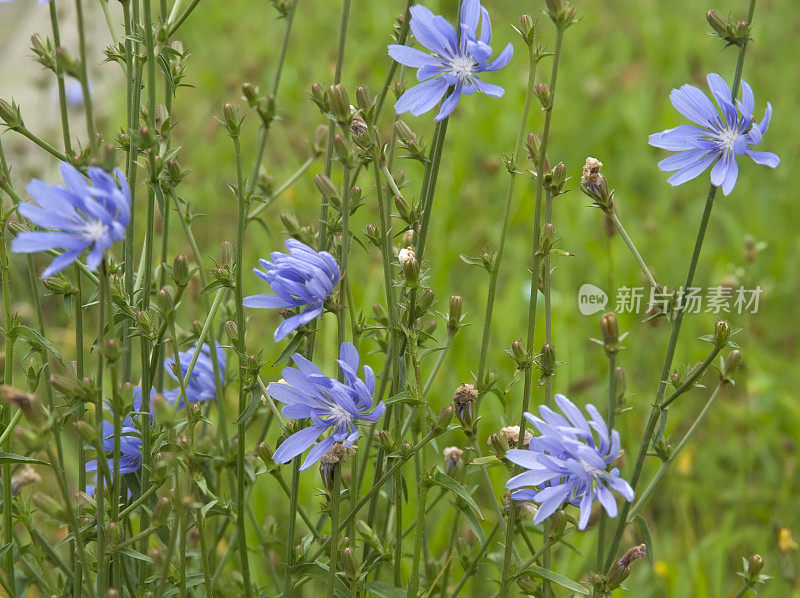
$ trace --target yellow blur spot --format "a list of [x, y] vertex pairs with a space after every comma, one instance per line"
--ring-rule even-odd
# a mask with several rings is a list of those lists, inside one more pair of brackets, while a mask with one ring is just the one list
[[656, 560], [654, 563], [654, 571], [657, 576], [661, 578], [666, 578], [669, 573], [669, 568], [668, 564], [664, 561], [660, 560]]
[[222, 538], [216, 547], [217, 556], [220, 558], [227, 552], [228, 544], [225, 538]]
[[778, 546], [780, 551], [786, 553], [790, 551], [798, 549], [798, 543], [793, 537], [790, 529], [786, 527], [782, 527], [779, 532]]
[[693, 449], [686, 449], [679, 453], [676, 464], [676, 468], [679, 474], [686, 476], [690, 474], [692, 468], [694, 453]]
[[30, 585], [26, 593], [25, 598], [40, 598], [41, 596], [37, 586], [35, 585]]

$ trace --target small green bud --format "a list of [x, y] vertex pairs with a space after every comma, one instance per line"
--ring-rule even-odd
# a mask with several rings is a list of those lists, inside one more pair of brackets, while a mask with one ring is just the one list
[[228, 338], [231, 342], [238, 342], [238, 327], [236, 323], [230, 320], [225, 322], [224, 327], [226, 334]]
[[185, 287], [188, 283], [190, 279], [189, 266], [188, 258], [184, 254], [179, 254], [173, 261], [173, 266], [172, 277], [178, 287]]
[[536, 85], [535, 92], [542, 106], [546, 110], [551, 107], [552, 99], [550, 90], [549, 86], [545, 83], [540, 83]]
[[373, 103], [373, 99], [368, 89], [364, 86], [359, 86], [356, 90], [356, 98], [357, 106], [363, 114], [368, 114], [372, 107]]
[[330, 199], [334, 198], [339, 199], [340, 197], [339, 191], [337, 187], [329, 177], [322, 173], [319, 173], [314, 177], [314, 181], [318, 189], [326, 199]]
[[722, 17], [722, 16], [717, 10], [709, 10], [706, 15], [708, 23], [714, 31], [719, 37], [727, 40], [731, 33], [731, 29], [728, 21]]
[[32, 498], [33, 502], [38, 509], [57, 521], [64, 522], [68, 521], [67, 511], [65, 507], [55, 499], [50, 496], [40, 493], [35, 493]]
[[529, 153], [529, 158], [533, 163], [538, 164], [539, 159], [540, 155], [541, 145], [541, 140], [538, 134], [534, 133], [530, 133], [526, 140], [526, 145], [528, 149]]
[[120, 350], [119, 345], [116, 339], [110, 338], [105, 341], [105, 345], [103, 349], [103, 353], [106, 360], [111, 364], [115, 363], [118, 359], [120, 355]]
[[232, 243], [228, 241], [224, 241], [220, 247], [220, 258], [219, 262], [220, 266], [226, 266], [232, 263], [235, 253]]
[[335, 134], [333, 140], [333, 147], [340, 162], [346, 166], [352, 166], [353, 158], [351, 150], [349, 145], [341, 134]]
[[525, 346], [522, 340], [516, 340], [512, 342], [511, 349], [511, 355], [517, 365], [518, 369], [526, 369], [531, 361]]
[[11, 129], [25, 128], [21, 115], [19, 106], [12, 100], [10, 104], [7, 100], [0, 99], [0, 119]]
[[551, 179], [550, 186], [553, 191], [554, 195], [558, 195], [562, 190], [566, 180], [566, 168], [563, 162], [559, 162], [553, 169]]
[[159, 527], [165, 525], [172, 506], [171, 501], [166, 497], [160, 497], [158, 500], [153, 510], [152, 520], [151, 522], [155, 527]]
[[457, 295], [450, 296], [449, 304], [448, 323], [447, 325], [448, 329], [448, 334], [452, 336], [456, 333], [460, 325], [462, 312], [462, 307], [463, 301], [461, 296]]
[[60, 68], [62, 72], [80, 80], [82, 75], [80, 62], [72, 56], [66, 48], [62, 47], [57, 47], [55, 50], [55, 57], [58, 68]]
[[521, 35], [524, 42], [529, 46], [533, 44], [535, 39], [535, 26], [532, 18], [530, 14], [522, 14], [520, 17], [520, 26], [518, 30]]
[[716, 347], [720, 349], [726, 347], [731, 331], [730, 324], [726, 321], [716, 321], [714, 329], [714, 343]]
[[328, 92], [331, 104], [331, 111], [339, 124], [343, 127], [348, 127], [352, 117], [352, 112], [350, 103], [346, 89], [341, 83], [336, 85], [329, 87]]
[[166, 286], [159, 290], [157, 296], [157, 300], [161, 311], [164, 316], [172, 315], [174, 311], [174, 299], [172, 291], [170, 287]]
[[529, 577], [525, 575], [523, 575], [516, 578], [516, 582], [521, 591], [524, 595], [533, 596], [538, 596], [541, 589], [541, 587], [537, 584]]
[[500, 457], [505, 457], [506, 452], [511, 448], [508, 437], [504, 434], [499, 432], [490, 435], [488, 442], [495, 454]]
[[[323, 114], [330, 113], [331, 109], [330, 99], [327, 92], [324, 90], [320, 84], [315, 83], [311, 87], [310, 95], [311, 99], [318, 107]], [[325, 127], [326, 131], [327, 133], [327, 127]]]
[[379, 438], [382, 448], [387, 452], [393, 452], [394, 448], [394, 439], [391, 433], [387, 430], [381, 430], [379, 433]]
[[603, 345], [607, 354], [610, 355], [616, 354], [620, 348], [619, 325], [615, 313], [609, 312], [602, 315], [600, 324], [603, 338]]
[[342, 563], [344, 571], [351, 580], [355, 580], [358, 577], [359, 571], [358, 559], [353, 550], [350, 546], [346, 546], [342, 551]]
[[238, 137], [243, 120], [243, 118], [237, 109], [230, 103], [225, 103], [223, 106], [223, 120], [228, 133], [232, 137]]
[[543, 376], [552, 376], [555, 370], [557, 364], [556, 359], [555, 347], [551, 344], [547, 343], [542, 346], [540, 357], [540, 368]]
[[249, 82], [242, 83], [242, 92], [244, 97], [252, 107], [258, 98], [258, 89]]
[[619, 587], [629, 575], [632, 562], [646, 556], [646, 544], [641, 544], [630, 549], [614, 564], [609, 572], [607, 580], [607, 589], [612, 590]]
[[452, 419], [453, 415], [453, 408], [451, 405], [447, 405], [438, 413], [433, 428], [436, 433], [441, 433], [445, 431], [449, 425]]
[[762, 570], [764, 565], [764, 561], [760, 554], [752, 554], [748, 559], [748, 579], [753, 582], [757, 581], [760, 573]]
[[43, 286], [54, 294], [63, 295], [71, 295], [77, 292], [77, 287], [63, 272], [47, 278], [43, 280]]
[[274, 463], [272, 458], [274, 453], [271, 448], [267, 443], [262, 441], [257, 445], [256, 450], [259, 457], [264, 463], [268, 468], [274, 466]]
[[376, 247], [381, 247], [381, 239], [377, 227], [373, 224], [369, 223], [366, 227], [365, 233], [368, 240]]
[[140, 128], [138, 133], [139, 141], [139, 146], [143, 149], [148, 149], [153, 147], [156, 143], [156, 138], [152, 131], [148, 126], [145, 125]]
[[733, 377], [741, 362], [741, 350], [735, 349], [728, 354], [729, 355], [725, 358], [722, 370], [722, 379], [729, 382], [733, 382]]

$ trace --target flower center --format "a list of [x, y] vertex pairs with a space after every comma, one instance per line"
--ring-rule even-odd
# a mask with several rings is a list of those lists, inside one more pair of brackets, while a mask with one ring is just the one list
[[93, 220], [86, 223], [84, 230], [84, 237], [95, 242], [98, 241], [108, 234], [108, 227], [100, 220]]
[[451, 74], [462, 80], [467, 79], [472, 75], [474, 67], [477, 65], [475, 61], [470, 55], [460, 55], [452, 58], [449, 64], [449, 70]]
[[723, 149], [726, 153], [730, 153], [734, 151], [734, 145], [740, 134], [737, 130], [731, 129], [726, 128], [720, 133], [718, 138], [721, 144]]
[[332, 401], [328, 406], [329, 414], [335, 425], [348, 422], [352, 420], [351, 414], [345, 409], [343, 407]]

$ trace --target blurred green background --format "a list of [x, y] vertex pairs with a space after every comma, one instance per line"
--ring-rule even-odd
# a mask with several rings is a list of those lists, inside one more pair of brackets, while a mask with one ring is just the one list
[[[739, 181], [731, 197], [718, 194], [695, 285], [763, 287], [758, 314], [725, 314], [734, 328], [745, 328], [736, 339], [745, 357], [734, 388], [724, 394], [644, 511], [653, 535], [655, 567], [638, 562], [627, 584], [633, 597], [729, 597], [739, 588], [740, 556], [761, 553], [772, 579], [761, 596], [800, 596], [797, 546], [790, 539], [800, 537], [799, 481], [797, 467], [800, 420], [798, 349], [799, 242], [794, 163], [800, 149], [800, 120], [793, 115], [800, 98], [797, 59], [800, 49], [800, 7], [795, 0], [759, 0], [743, 76], [754, 89], [759, 120], [768, 100], [774, 107], [772, 126], [759, 148], [779, 153], [783, 164], [775, 171], [741, 160]], [[599, 314], [586, 317], [577, 310], [577, 289], [591, 282], [613, 295], [619, 286], [647, 286], [621, 240], [607, 236], [600, 212], [576, 189], [585, 156], [598, 157], [617, 199], [619, 215], [659, 282], [673, 288], [682, 284], [708, 186], [708, 174], [674, 189], [655, 165], [667, 154], [647, 145], [647, 135], [685, 122], [667, 100], [670, 89], [688, 82], [704, 88], [708, 71], [731, 80], [737, 55], [708, 34], [705, 12], [712, 8], [744, 18], [745, 0], [670, 0], [577, 1], [581, 21], [567, 31], [553, 117], [550, 160], [567, 164], [570, 191], [556, 199], [554, 220], [562, 248], [576, 255], [553, 260], [553, 329], [559, 361], [554, 388], [579, 404], [605, 402], [606, 356], [589, 338], [599, 336]], [[462, 263], [458, 254], [476, 255], [496, 249], [507, 179], [499, 157], [513, 150], [527, 73], [524, 47], [512, 28], [523, 11], [538, 16], [541, 42], [551, 48], [554, 32], [540, 1], [485, 0], [494, 25], [494, 49], [513, 41], [517, 53], [507, 68], [486, 78], [507, 90], [501, 100], [479, 95], [463, 99], [449, 126], [426, 256], [440, 311], [446, 311], [448, 295], [462, 294], [468, 325], [462, 329], [429, 397], [434, 410], [448, 403], [457, 384], [472, 380], [477, 366], [487, 280], [484, 270]], [[284, 26], [266, 1], [230, 0], [224, 3], [202, 2], [177, 36], [191, 53], [186, 84], [173, 104], [174, 144], [182, 146], [181, 164], [192, 171], [178, 191], [204, 215], [193, 224], [204, 255], [216, 257], [220, 242], [235, 238], [236, 200], [227, 187], [235, 178], [232, 147], [216, 118], [227, 100], [238, 104], [247, 116], [243, 141], [247, 164], [254, 160], [257, 119], [239, 96], [243, 81], [269, 88]], [[277, 103], [281, 121], [275, 122], [263, 164], [277, 186], [308, 157], [314, 129], [325, 121], [307, 97], [311, 82], [331, 83], [339, 22], [339, 2], [300, 0]], [[514, 369], [504, 350], [525, 333], [534, 186], [527, 176], [518, 184], [496, 306], [489, 366], [506, 383]], [[643, 324], [641, 314], [620, 314], [621, 329], [630, 332], [617, 362], [628, 370], [630, 410], [617, 420], [628, 462], [621, 474], [627, 478], [656, 388], [669, 332], [664, 323]], [[377, 93], [389, 66], [386, 49], [394, 19], [404, 2], [354, 0], [343, 77], [350, 90], [364, 84]], [[318, 161], [264, 215], [268, 229], [252, 225], [247, 238], [247, 265], [283, 246], [282, 212], [294, 213], [303, 225], [316, 223], [319, 197], [312, 179], [323, 167]], [[352, 245], [351, 270], [356, 303], [367, 314], [384, 297], [379, 253]], [[122, 81], [118, 67], [104, 64], [94, 77], [109, 88], [97, 107], [107, 138], [123, 124], [124, 96], [112, 89]], [[697, 338], [710, 332], [716, 316], [706, 313], [687, 317], [674, 365], [681, 367], [703, 360], [710, 347]], [[503, 425], [518, 423], [520, 384], [506, 405], [491, 397], [481, 404], [480, 442]], [[581, 554], [559, 547], [553, 562], [560, 573], [578, 578], [593, 565], [595, 534], [572, 537]], [[249, 345], [273, 360], [283, 348], [270, 342], [277, 314], [250, 312]], [[685, 394], [672, 408], [667, 434], [679, 439], [701, 407], [710, 389]], [[270, 482], [260, 477], [253, 495], [257, 516], [283, 522], [287, 503]], [[362, 238], [366, 224], [377, 221], [373, 188], [366, 177], [361, 182], [368, 200], [350, 225]], [[446, 506], [431, 517], [434, 555], [446, 546], [450, 513]], [[335, 340], [335, 323], [326, 320], [315, 360], [331, 364]], [[406, 195], [416, 199], [422, 174], [415, 163], [400, 160], [395, 167], [406, 171]], [[304, 504], [313, 511], [319, 503], [315, 473], [304, 478]], [[427, 140], [432, 136], [432, 114], [404, 119]], [[427, 3], [436, 13], [455, 15], [456, 0]], [[256, 277], [246, 276], [245, 295], [265, 291]], [[0, 77], [3, 98], [17, 92], [14, 82]], [[491, 471], [498, 492], [508, 475], [500, 467]], [[529, 130], [540, 130], [543, 116], [535, 105]], [[438, 445], [463, 444], [463, 435], [454, 433]], [[538, 79], [549, 78], [550, 58], [542, 60]], [[175, 226], [174, 250], [189, 253]], [[17, 165], [16, 173], [37, 172], [30, 160]], [[69, 326], [52, 301], [52, 322]], [[640, 490], [657, 466], [655, 457], [649, 461]], [[480, 577], [498, 577], [496, 568], [485, 564]], [[392, 110], [383, 113], [383, 133], [388, 133]], [[622, 547], [640, 541], [633, 528]], [[266, 380], [279, 378], [278, 370], [262, 372]], [[713, 388], [716, 373], [703, 378]], [[376, 348], [366, 340], [362, 354]], [[477, 485], [476, 471], [467, 480]]]

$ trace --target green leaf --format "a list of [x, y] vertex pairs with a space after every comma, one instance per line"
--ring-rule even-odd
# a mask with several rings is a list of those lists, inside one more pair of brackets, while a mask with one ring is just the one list
[[421, 402], [409, 391], [405, 390], [388, 398], [384, 402], [385, 405], [389, 405], [397, 403], [419, 404]]
[[407, 594], [407, 590], [378, 581], [374, 581], [366, 584], [366, 588], [369, 593], [381, 598], [406, 598]]
[[22, 324], [18, 324], [12, 328], [9, 334], [12, 338], [19, 338], [28, 342], [33, 348], [44, 351], [49, 351], [59, 362], [63, 363], [63, 359], [57, 349], [43, 336], [38, 332]]
[[481, 545], [485, 544], [485, 536], [480, 522], [471, 509], [468, 509], [461, 504], [460, 503], [459, 509], [470, 527], [471, 530]]
[[290, 356], [296, 352], [305, 335], [304, 333], [297, 333], [283, 350], [272, 366], [275, 367], [288, 360]]
[[432, 479], [433, 483], [442, 487], [452, 492], [462, 499], [475, 513], [480, 519], [483, 519], [482, 515], [477, 505], [468, 491], [460, 484], [455, 480], [443, 472], [437, 471]]
[[637, 525], [643, 538], [646, 548], [646, 553], [651, 569], [654, 565], [655, 560], [654, 555], [654, 549], [648, 524], [645, 518], [640, 514], [636, 514], [633, 518], [633, 522]]
[[465, 263], [469, 265], [479, 266], [484, 268], [486, 267], [483, 258], [474, 258], [469, 256], [465, 254], [460, 254], [460, 259]]
[[135, 550], [129, 547], [119, 549], [119, 552], [131, 558], [143, 561], [149, 563], [153, 563], [153, 561], [150, 557]]
[[525, 573], [529, 573], [548, 580], [567, 589], [579, 594], [589, 596], [590, 592], [588, 589], [569, 578], [550, 570], [534, 565], [530, 565], [526, 568]]
[[489, 455], [477, 458], [476, 458], [468, 462], [467, 465], [473, 465], [477, 466], [488, 465], [492, 465], [497, 464], [501, 462], [498, 456], [494, 455]]
[[239, 425], [248, 421], [253, 415], [257, 409], [260, 403], [260, 393], [252, 392], [250, 401], [243, 412], [240, 415], [235, 422], [236, 425]]
[[[294, 575], [299, 576], [307, 575], [319, 581], [327, 586], [329, 570], [327, 565], [315, 563], [302, 563], [291, 568]], [[350, 598], [351, 594], [348, 587], [337, 577], [334, 584], [334, 595], [343, 598]]]
[[28, 463], [46, 465], [51, 465], [48, 463], [38, 459], [21, 455], [0, 451], [0, 464], [13, 464]]

